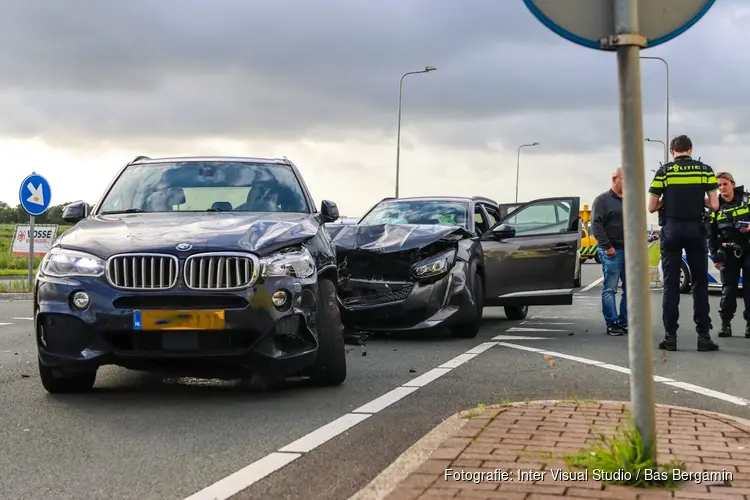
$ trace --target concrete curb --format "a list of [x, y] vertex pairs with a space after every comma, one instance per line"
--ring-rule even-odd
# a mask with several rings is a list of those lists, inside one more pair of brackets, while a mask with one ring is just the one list
[[348, 499], [351, 500], [381, 500], [385, 498], [394, 490], [413, 472], [426, 462], [436, 449], [447, 440], [457, 433], [470, 419], [462, 418], [458, 413], [449, 417], [430, 431], [403, 453], [390, 465], [363, 488]]
[[33, 293], [0, 293], [0, 302], [4, 302], [20, 300], [33, 300]]
[[[569, 403], [574, 401], [565, 400], [539, 400], [490, 405], [482, 409], [477, 407], [459, 412], [449, 417], [409, 448], [367, 485], [352, 496], [347, 500], [383, 500], [392, 492], [397, 489], [401, 482], [428, 460], [434, 451], [438, 448], [447, 440], [451, 438], [471, 419], [462, 416], [473, 410], [486, 411], [514, 407], [562, 403]], [[730, 415], [685, 407], [657, 403], [657, 407], [666, 409], [690, 412], [701, 415], [714, 418], [729, 424], [733, 423], [745, 427], [744, 431], [750, 432], [750, 420], [737, 417]], [[597, 400], [594, 404], [614, 404], [630, 406], [631, 401]]]

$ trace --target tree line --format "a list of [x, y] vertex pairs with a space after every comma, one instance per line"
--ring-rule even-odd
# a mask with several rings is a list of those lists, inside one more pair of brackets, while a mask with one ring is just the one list
[[[0, 224], [29, 224], [29, 216], [20, 203], [14, 207], [5, 202], [0, 201]], [[62, 204], [50, 206], [44, 214], [35, 217], [35, 224], [50, 224], [65, 225], [69, 224], [62, 220], [62, 214], [64, 207], [73, 201]], [[87, 204], [90, 212], [92, 205]]]

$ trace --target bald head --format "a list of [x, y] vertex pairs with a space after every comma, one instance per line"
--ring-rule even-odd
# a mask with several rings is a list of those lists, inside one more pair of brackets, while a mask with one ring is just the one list
[[617, 167], [612, 174], [611, 184], [611, 188], [613, 192], [619, 196], [622, 196], [622, 182], [623, 172], [621, 167]]

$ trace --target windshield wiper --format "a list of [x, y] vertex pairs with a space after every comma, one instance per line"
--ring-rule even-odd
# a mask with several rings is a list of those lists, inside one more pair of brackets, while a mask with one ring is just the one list
[[144, 211], [140, 209], [136, 208], [128, 208], [130, 209], [119, 210], [107, 211], [101, 212], [101, 215], [126, 214], [131, 213], [143, 213]]
[[219, 212], [228, 211], [218, 208], [209, 208], [204, 211], [206, 212]]

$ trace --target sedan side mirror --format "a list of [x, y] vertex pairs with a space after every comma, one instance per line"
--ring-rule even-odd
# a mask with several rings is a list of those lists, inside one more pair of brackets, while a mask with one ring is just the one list
[[75, 224], [80, 221], [84, 219], [88, 216], [88, 207], [84, 201], [79, 201], [70, 204], [64, 207], [62, 215], [62, 219], [66, 222], [71, 224]]
[[321, 210], [320, 210], [322, 217], [324, 223], [335, 222], [339, 217], [339, 211], [336, 204], [334, 202], [327, 200], [323, 200], [321, 204]]
[[495, 228], [492, 232], [496, 239], [501, 239], [510, 238], [514, 237], [516, 233], [515, 228], [507, 224], [501, 224]]

